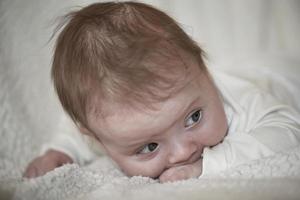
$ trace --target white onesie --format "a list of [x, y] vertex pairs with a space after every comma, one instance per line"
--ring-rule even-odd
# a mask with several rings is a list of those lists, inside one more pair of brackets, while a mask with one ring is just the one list
[[279, 79], [268, 73], [268, 76], [258, 75], [255, 77], [248, 76], [248, 81], [247, 79], [214, 71], [212, 71], [212, 75], [223, 99], [224, 106], [229, 126], [228, 134], [221, 143], [212, 148], [208, 147], [204, 149], [203, 158], [203, 170], [202, 175], [215, 175], [219, 172], [249, 161], [269, 156], [277, 152], [284, 151], [297, 146], [300, 144], [300, 117], [299, 112], [295, 109], [293, 104], [296, 97], [300, 98], [300, 88], [296, 86], [291, 88], [294, 93], [287, 96], [282, 96], [287, 94], [287, 88], [284, 89], [285, 81], [278, 82]]
[[[288, 80], [271, 76], [252, 77], [244, 79], [215, 70], [210, 70], [212, 76], [218, 88], [223, 101], [229, 127], [228, 134], [221, 143], [212, 148], [206, 147], [203, 153], [203, 171], [202, 175], [214, 175], [229, 168], [255, 159], [259, 159], [273, 154], [277, 152], [284, 151], [294, 147], [300, 144], [300, 118], [299, 111], [294, 108], [300, 105], [290, 105], [296, 102], [295, 99], [300, 97], [300, 90], [298, 86], [285, 87]], [[59, 129], [56, 133], [52, 142], [44, 146], [43, 152], [50, 148], [56, 149], [66, 153], [77, 163], [81, 165], [94, 159], [101, 154], [97, 146], [97, 142], [87, 142], [88, 138], [80, 134], [71, 121], [66, 116], [62, 116], [62, 122]]]

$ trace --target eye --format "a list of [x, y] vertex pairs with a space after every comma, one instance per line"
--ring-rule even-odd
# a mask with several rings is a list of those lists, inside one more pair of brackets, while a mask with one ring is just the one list
[[202, 110], [198, 110], [194, 112], [190, 115], [188, 117], [185, 122], [185, 127], [189, 127], [193, 126], [201, 120], [202, 116]]
[[146, 145], [139, 151], [138, 150], [138, 154], [145, 154], [153, 152], [158, 148], [158, 144], [156, 143], [150, 143]]

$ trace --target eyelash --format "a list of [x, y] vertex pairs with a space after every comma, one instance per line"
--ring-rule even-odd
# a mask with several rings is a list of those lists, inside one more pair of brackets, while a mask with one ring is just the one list
[[[138, 150], [136, 154], [140, 155], [153, 153], [158, 150], [159, 146], [160, 145], [154, 142], [150, 142], [152, 143], [149, 143], [145, 145], [139, 150]], [[149, 150], [149, 152], [142, 152], [148, 147], [150, 147], [148, 146], [152, 144], [155, 144], [156, 146], [154, 150], [153, 151]]]
[[[184, 126], [187, 128], [188, 128], [192, 127], [200, 122], [203, 116], [203, 111], [200, 109], [196, 109], [198, 110], [194, 111], [186, 118]], [[197, 118], [198, 119], [193, 119], [193, 116]], [[198, 116], [194, 116], [194, 114], [198, 114]]]

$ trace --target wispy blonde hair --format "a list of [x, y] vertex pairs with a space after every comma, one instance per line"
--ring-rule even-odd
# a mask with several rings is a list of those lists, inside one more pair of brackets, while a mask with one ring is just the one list
[[92, 102], [104, 102], [108, 103], [112, 100], [128, 103], [136, 102], [148, 104], [153, 101], [168, 98], [171, 90], [179, 79], [183, 78], [187, 67], [178, 50], [184, 51], [195, 59], [202, 70], [207, 71], [201, 57], [202, 50], [180, 27], [173, 19], [163, 12], [147, 4], [127, 1], [129, 2], [116, 2], [96, 3], [66, 15], [64, 22], [58, 27], [63, 28], [57, 39], [53, 60], [52, 71], [52, 77], [57, 94], [64, 109], [76, 123], [88, 127], [87, 115], [91, 108]]

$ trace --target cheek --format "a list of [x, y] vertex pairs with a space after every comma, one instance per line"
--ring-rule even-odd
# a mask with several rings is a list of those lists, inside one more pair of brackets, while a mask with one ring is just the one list
[[221, 111], [217, 112], [211, 112], [207, 113], [206, 117], [204, 120], [204, 124], [200, 131], [201, 132], [200, 136], [201, 135], [202, 144], [206, 146], [212, 146], [217, 144], [222, 141], [226, 134], [228, 128], [227, 123], [226, 116], [225, 118], [225, 113]]

